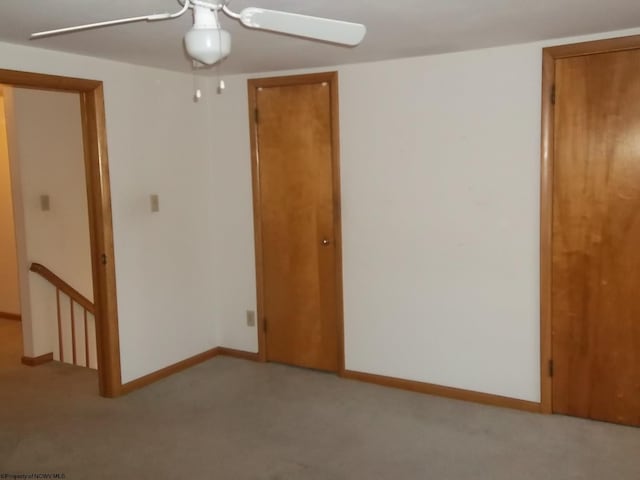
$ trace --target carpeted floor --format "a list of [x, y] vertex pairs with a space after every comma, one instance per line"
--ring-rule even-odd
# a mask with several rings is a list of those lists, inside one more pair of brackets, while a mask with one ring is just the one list
[[13, 354], [8, 342], [20, 325], [0, 322], [0, 478], [3, 473], [64, 473], [67, 479], [295, 479], [329, 480], [333, 479], [526, 480], [640, 480], [640, 429], [556, 416], [544, 416], [471, 404], [360, 383], [321, 373], [272, 364], [261, 364], [220, 357], [121, 398], [113, 400], [98, 398], [96, 371], [53, 363], [34, 368], [19, 366], [19, 344]]

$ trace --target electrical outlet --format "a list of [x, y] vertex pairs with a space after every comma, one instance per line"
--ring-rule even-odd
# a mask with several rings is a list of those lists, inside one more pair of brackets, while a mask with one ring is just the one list
[[159, 196], [156, 194], [151, 194], [150, 197], [151, 208], [151, 212], [159, 212], [160, 207], [159, 204]]
[[247, 310], [246, 313], [246, 323], [248, 327], [254, 327], [256, 322], [255, 321], [255, 312], [250, 310]]

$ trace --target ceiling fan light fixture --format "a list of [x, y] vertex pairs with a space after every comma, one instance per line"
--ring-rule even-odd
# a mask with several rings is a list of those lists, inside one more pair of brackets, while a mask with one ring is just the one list
[[217, 11], [202, 5], [194, 4], [193, 9], [193, 14], [194, 22], [193, 26], [186, 34], [184, 38], [185, 46], [186, 50], [190, 57], [203, 64], [212, 65], [218, 62], [230, 54], [231, 42], [230, 34], [226, 31], [221, 29], [218, 19]]
[[229, 55], [231, 48], [231, 39], [230, 35], [227, 31], [216, 28], [199, 28], [195, 26], [185, 34], [184, 40], [186, 50], [189, 56], [201, 63], [208, 65], [213, 65]]

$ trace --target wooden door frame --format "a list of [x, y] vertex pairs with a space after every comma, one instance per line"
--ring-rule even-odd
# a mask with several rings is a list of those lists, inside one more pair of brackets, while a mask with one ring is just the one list
[[630, 36], [549, 47], [543, 49], [542, 88], [541, 182], [540, 225], [540, 306], [541, 366], [540, 370], [541, 380], [541, 412], [549, 414], [553, 413], [552, 394], [553, 384], [550, 369], [552, 358], [552, 329], [553, 325], [552, 310], [552, 271], [553, 195], [554, 135], [555, 68], [557, 60], [574, 57], [628, 50], [640, 48], [640, 35]]
[[336, 294], [336, 312], [338, 348], [338, 374], [343, 375], [345, 370], [343, 300], [341, 214], [339, 116], [338, 71], [288, 76], [249, 79], [247, 83], [249, 113], [254, 223], [255, 255], [257, 299], [258, 326], [258, 359], [263, 362], [267, 362], [267, 347], [264, 329], [264, 283], [262, 237], [262, 215], [260, 181], [260, 161], [257, 149], [256, 107], [256, 89], [261, 88], [300, 85], [327, 82], [330, 87], [331, 118], [332, 154], [332, 169], [334, 246], [335, 250]]
[[114, 397], [121, 394], [121, 375], [115, 273], [111, 199], [108, 160], [103, 85], [100, 81], [0, 69], [0, 84], [15, 87], [65, 92], [78, 93], [80, 98], [89, 218], [93, 288], [95, 309], [97, 354], [98, 360], [99, 394], [105, 397]]

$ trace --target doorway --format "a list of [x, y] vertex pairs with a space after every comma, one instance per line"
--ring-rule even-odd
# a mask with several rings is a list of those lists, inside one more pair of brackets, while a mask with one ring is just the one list
[[541, 294], [542, 308], [543, 410], [550, 412], [629, 425], [640, 426], [640, 273], [640, 160], [640, 36], [544, 49], [543, 113]]
[[338, 115], [338, 77], [336, 72], [248, 80], [252, 162], [260, 359], [320, 370], [339, 372], [344, 371], [344, 351], [342, 309], [342, 287]]
[[[116, 298], [113, 238], [105, 121], [103, 87], [100, 81], [14, 71], [0, 69], [0, 83], [12, 87], [78, 93], [80, 99], [81, 119], [88, 206], [93, 291], [95, 308], [98, 373], [100, 395], [113, 398], [121, 393], [121, 383]], [[20, 260], [20, 245], [25, 240], [17, 238], [18, 256]], [[24, 256], [21, 260], [25, 263]]]

